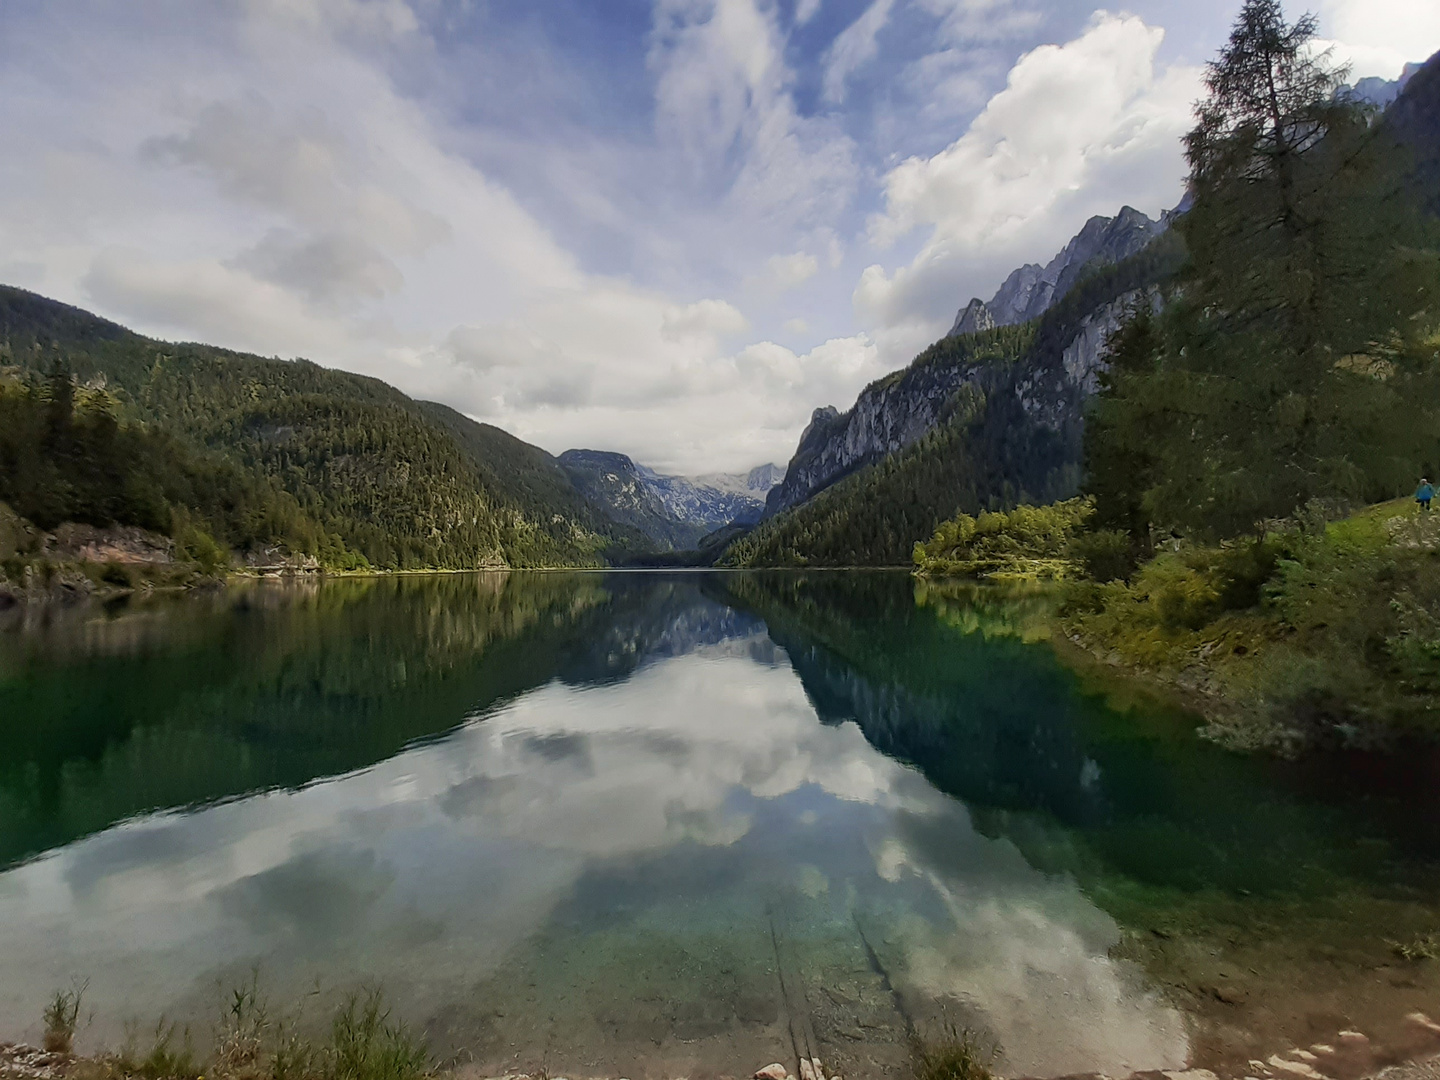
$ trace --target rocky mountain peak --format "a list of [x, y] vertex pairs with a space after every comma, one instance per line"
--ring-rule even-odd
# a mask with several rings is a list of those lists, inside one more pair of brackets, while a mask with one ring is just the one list
[[1063, 297], [1089, 267], [1118, 262], [1138, 252], [1167, 227], [1168, 219], [1156, 221], [1132, 207], [1124, 206], [1115, 217], [1093, 216], [1058, 254], [1043, 267], [1033, 263], [1023, 265], [1009, 275], [988, 304], [976, 298], [959, 313], [948, 336], [977, 332], [999, 326], [1016, 325], [1037, 318]]
[[996, 323], [985, 303], [977, 297], [972, 299], [967, 307], [961, 311], [948, 336], [982, 332], [994, 328]]

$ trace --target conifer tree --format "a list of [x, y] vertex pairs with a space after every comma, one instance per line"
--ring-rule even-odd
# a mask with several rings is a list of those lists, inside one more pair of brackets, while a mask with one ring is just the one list
[[[1397, 495], [1433, 449], [1434, 359], [1422, 346], [1439, 281], [1432, 230], [1405, 193], [1405, 163], [1365, 108], [1336, 94], [1344, 73], [1313, 51], [1314, 19], [1287, 24], [1276, 0], [1247, 0], [1226, 46], [1206, 74], [1207, 93], [1187, 142], [1193, 206], [1177, 223], [1191, 260], [1156, 327], [1117, 338], [1119, 368], [1087, 439], [1092, 489], [1112, 495], [1129, 487], [1146, 520], [1196, 533], [1234, 535], [1252, 530], [1263, 520], [1288, 515], [1314, 498], [1369, 500]], [[1148, 363], [1131, 356], [1137, 348], [1153, 351]], [[1125, 516], [1137, 528], [1133, 497]]]

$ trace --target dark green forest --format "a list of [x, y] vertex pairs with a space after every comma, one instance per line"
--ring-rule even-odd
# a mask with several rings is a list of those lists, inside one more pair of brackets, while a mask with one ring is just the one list
[[[168, 534], [182, 507], [202, 529], [236, 550], [269, 543], [334, 567], [462, 569], [488, 565], [595, 565], [641, 544], [642, 538], [610, 522], [580, 496], [553, 458], [538, 449], [439, 405], [412, 400], [381, 381], [325, 368], [307, 361], [269, 359], [201, 345], [157, 342], [79, 310], [16, 289], [0, 288], [0, 361], [11, 373], [13, 408], [34, 411], [60, 393], [103, 396], [105, 405], [83, 410], [63, 454], [56, 456], [57, 430], [32, 419], [8, 436], [5, 484], [31, 493], [17, 499], [36, 510], [38, 525], [65, 516], [95, 524], [139, 524]], [[169, 484], [160, 495], [141, 493], [147, 469], [122, 464], [157, 454], [174, 475], [207, 473], [206, 483]], [[78, 494], [98, 487], [111, 491], [107, 498]], [[125, 448], [114, 463], [108, 441]], [[54, 506], [41, 506], [49, 490]]]

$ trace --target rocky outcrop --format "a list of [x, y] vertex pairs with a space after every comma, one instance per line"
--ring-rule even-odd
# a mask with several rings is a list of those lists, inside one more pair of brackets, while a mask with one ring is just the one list
[[[1047, 310], [1036, 321], [1033, 339], [1018, 358], [984, 335], [998, 320], [989, 306], [974, 299], [956, 323], [977, 328], [973, 333], [944, 339], [903, 370], [867, 386], [844, 414], [831, 407], [815, 410], [782, 481], [767, 498], [766, 517], [798, 505], [847, 476], [913, 444], [955, 413], [959, 389], [969, 384], [985, 399], [986, 440], [1008, 443], [997, 465], [990, 455], [994, 491], [1016, 490], [1059, 497], [1072, 493], [1078, 477], [1084, 401], [1098, 389], [1106, 343], [1129, 309], [1140, 303], [1159, 304], [1158, 281], [1173, 269], [1178, 253], [1156, 256], [1169, 242], [1148, 246], [1165, 233], [1171, 214], [1160, 224], [1127, 207], [1114, 218], [1094, 218], [1048, 267], [1023, 267], [1009, 277], [993, 302], [1007, 320], [1043, 300]], [[1120, 263], [1114, 272], [1085, 280], [1080, 270], [1096, 264]], [[1024, 477], [1004, 462], [1024, 462]], [[1056, 305], [1056, 295], [1063, 290], [1067, 300]]]
[[74, 523], [66, 523], [59, 526], [53, 535], [46, 538], [43, 553], [47, 557], [64, 561], [145, 565], [168, 565], [174, 561], [174, 544], [169, 538], [137, 527], [115, 526], [104, 528]]
[[948, 336], [956, 336], [983, 332], [994, 328], [996, 324], [986, 304], [977, 297], [971, 300], [968, 306], [960, 312]]
[[1168, 215], [1157, 221], [1126, 205], [1115, 217], [1093, 216], [1075, 237], [1045, 266], [1026, 264], [1011, 273], [988, 304], [975, 297], [959, 314], [948, 336], [979, 332], [998, 326], [1016, 325], [1036, 319], [1065, 296], [1087, 270], [1119, 262], [1139, 252], [1167, 227]]
[[1385, 114], [1384, 122], [1389, 131], [1413, 153], [1415, 182], [1421, 197], [1432, 213], [1440, 214], [1440, 52], [1410, 75], [1403, 89]]
[[915, 442], [943, 418], [958, 388], [978, 377], [976, 365], [917, 365], [866, 387], [850, 410], [842, 414], [831, 406], [815, 410], [781, 483], [770, 492], [764, 511], [767, 517], [805, 501], [815, 493], [859, 469]]

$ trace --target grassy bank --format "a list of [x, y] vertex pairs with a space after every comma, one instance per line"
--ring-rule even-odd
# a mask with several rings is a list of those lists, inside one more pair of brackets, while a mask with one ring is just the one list
[[1051, 629], [1105, 662], [1182, 692], [1208, 717], [1207, 735], [1235, 748], [1292, 751], [1321, 746], [1384, 746], [1440, 736], [1440, 512], [1423, 512], [1413, 501], [1401, 498], [1338, 517], [1315, 506], [1254, 536], [1213, 544], [1174, 539], [1162, 542], [1137, 565], [1123, 535], [1086, 529], [1090, 508], [1085, 500], [949, 521], [915, 551], [917, 574], [929, 580], [958, 575], [1006, 579], [1049, 579], [1063, 582]]
[[228, 993], [205, 1052], [199, 1052], [193, 1031], [160, 1021], [145, 1037], [133, 1030], [121, 1049], [76, 1056], [73, 1046], [84, 1011], [84, 986], [56, 992], [44, 1012], [44, 1054], [27, 1063], [31, 1072], [74, 1080], [367, 1080], [420, 1080], [438, 1071], [421, 1040], [393, 1016], [379, 989], [350, 992], [334, 1010], [323, 1034], [312, 1034], [298, 1013], [274, 1015], [254, 980]]

